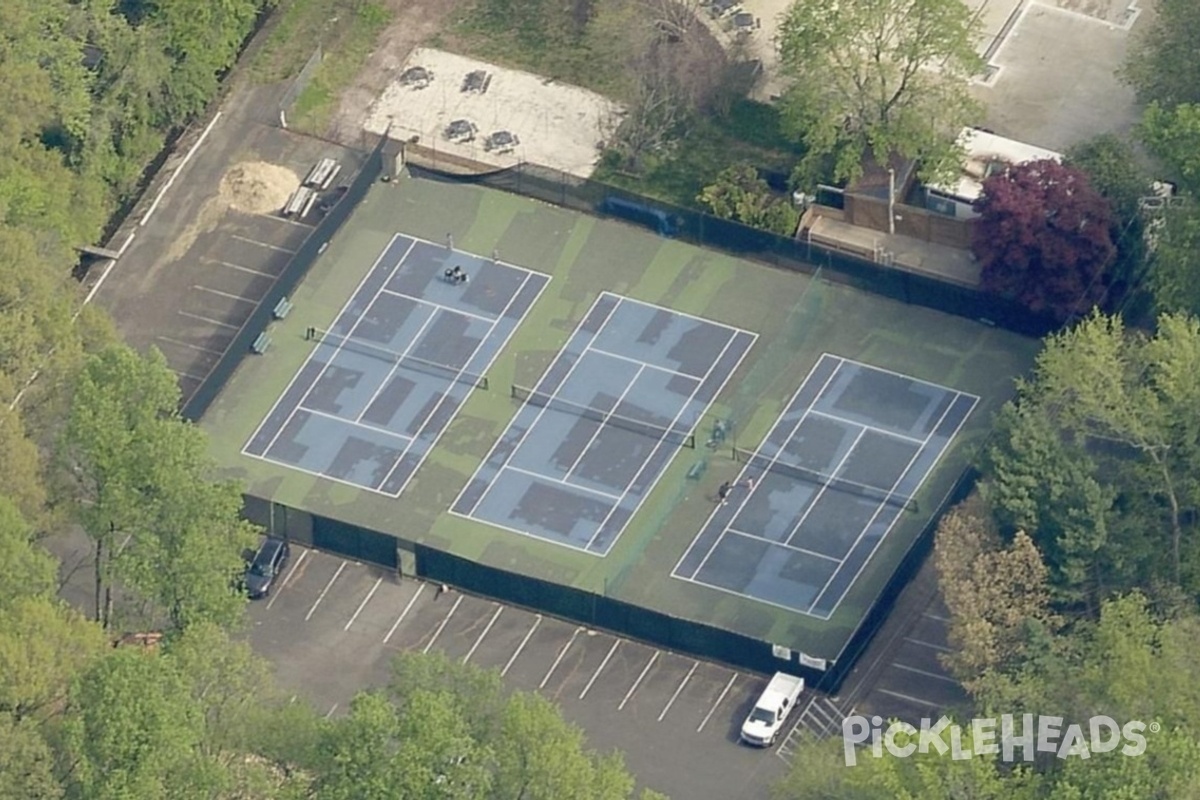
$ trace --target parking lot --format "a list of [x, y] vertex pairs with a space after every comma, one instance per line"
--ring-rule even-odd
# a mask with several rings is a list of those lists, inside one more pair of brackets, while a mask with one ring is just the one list
[[410, 579], [321, 552], [296, 547], [279, 586], [268, 599], [252, 604], [250, 639], [255, 649], [273, 661], [280, 681], [330, 715], [341, 713], [358, 690], [387, 683], [391, 658], [402, 651], [441, 651], [454, 659], [501, 671], [510, 688], [538, 692], [559, 703], [566, 718], [584, 728], [591, 746], [600, 750], [621, 749], [640, 784], [688, 800], [765, 797], [787, 767], [772, 749], [758, 750], [738, 744], [738, 728], [767, 678], [691, 658], [536, 613]]

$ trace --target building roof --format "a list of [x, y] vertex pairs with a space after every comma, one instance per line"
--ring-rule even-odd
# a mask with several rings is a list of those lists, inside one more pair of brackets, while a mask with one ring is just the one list
[[1038, 160], [1062, 161], [1062, 154], [1050, 150], [1003, 137], [987, 131], [975, 128], [964, 128], [958, 140], [966, 152], [962, 170], [958, 178], [951, 184], [930, 185], [929, 188], [937, 193], [972, 203], [982, 194], [982, 182], [999, 168]]

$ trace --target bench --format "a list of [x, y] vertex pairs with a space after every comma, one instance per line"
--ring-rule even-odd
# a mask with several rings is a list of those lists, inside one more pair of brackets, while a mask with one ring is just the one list
[[280, 299], [273, 309], [272, 314], [276, 320], [283, 320], [293, 308], [293, 304], [285, 297]]
[[254, 341], [251, 346], [251, 350], [255, 353], [260, 355], [266, 352], [270, 346], [271, 340], [266, 331], [262, 331]]
[[707, 467], [707, 463], [705, 460], [701, 460], [694, 463], [687, 473], [687, 478], [691, 480], [699, 480], [703, 475]]

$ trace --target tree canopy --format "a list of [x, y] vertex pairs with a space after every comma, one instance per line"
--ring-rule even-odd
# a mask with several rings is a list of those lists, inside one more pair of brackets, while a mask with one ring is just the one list
[[1134, 40], [1123, 67], [1123, 76], [1134, 88], [1143, 103], [1158, 102], [1170, 107], [1183, 103], [1200, 103], [1200, 63], [1195, 56], [1200, 47], [1200, 6], [1190, 0], [1161, 0], [1155, 4], [1150, 22]]
[[968, 91], [968, 82], [983, 66], [975, 50], [977, 27], [969, 9], [958, 0], [845, 0], [832, 4], [824, 0], [796, 0], [782, 16], [777, 39], [783, 75], [790, 81], [782, 100], [785, 116], [807, 150], [796, 172], [797, 183], [809, 188], [821, 177], [850, 182], [861, 174], [865, 158], [886, 164], [893, 154], [920, 160], [924, 178], [944, 177], [962, 161], [956, 142], [961, 129], [976, 116], [977, 108]]
[[981, 214], [972, 231], [972, 250], [981, 265], [983, 289], [1017, 300], [1033, 311], [1044, 312], [1063, 321], [1074, 313], [1085, 313], [1104, 298], [1115, 250], [1112, 239], [1113, 219], [1108, 201], [1092, 187], [1086, 175], [1078, 169], [1049, 160], [1039, 160], [1013, 166], [986, 179], [975, 209]]

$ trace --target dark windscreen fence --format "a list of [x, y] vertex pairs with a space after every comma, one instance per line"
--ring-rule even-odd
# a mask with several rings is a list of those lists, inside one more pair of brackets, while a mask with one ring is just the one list
[[266, 331], [273, 320], [273, 309], [299, 285], [328, 243], [348, 218], [383, 171], [383, 150], [388, 141], [384, 137], [367, 158], [359, 172], [344, 194], [310, 233], [251, 315], [243, 324], [224, 353], [183, 406], [182, 414], [187, 420], [195, 421], [200, 419], [242, 362], [252, 351], [252, 346], [258, 336]]
[[[481, 164], [477, 173], [466, 175], [440, 168], [427, 157], [407, 162], [412, 175], [426, 179], [477, 184], [637, 226], [663, 236], [719, 250], [781, 268], [812, 275], [821, 270], [821, 278], [901, 301], [969, 318], [1027, 335], [1041, 337], [1059, 326], [1052, 318], [1029, 311], [1015, 302], [966, 286], [885, 264], [800, 239], [780, 235], [637, 194], [632, 191], [567, 174], [556, 169], [525, 163], [501, 170]], [[820, 198], [834, 206], [842, 205], [835, 192], [825, 191]]]
[[342, 336], [316, 327], [308, 327], [305, 334], [306, 340], [317, 340], [320, 346], [328, 345], [335, 350], [343, 350], [364, 355], [401, 367], [448, 380], [466, 384], [485, 390], [489, 389], [489, 382], [486, 376], [402, 353], [363, 339]]
[[602, 424], [634, 432], [653, 439], [662, 440], [686, 448], [695, 449], [695, 435], [688, 431], [668, 428], [626, 416], [568, 401], [550, 393], [540, 392], [513, 384], [511, 391], [512, 398], [530, 405], [577, 416]]
[[887, 489], [824, 474], [814, 470], [774, 459], [755, 452], [738, 448], [733, 448], [733, 457], [736, 462], [745, 464], [763, 474], [770, 472], [788, 477], [794, 480], [857, 496], [879, 503], [892, 505], [914, 513], [920, 511], [914, 498], [898, 495]]

